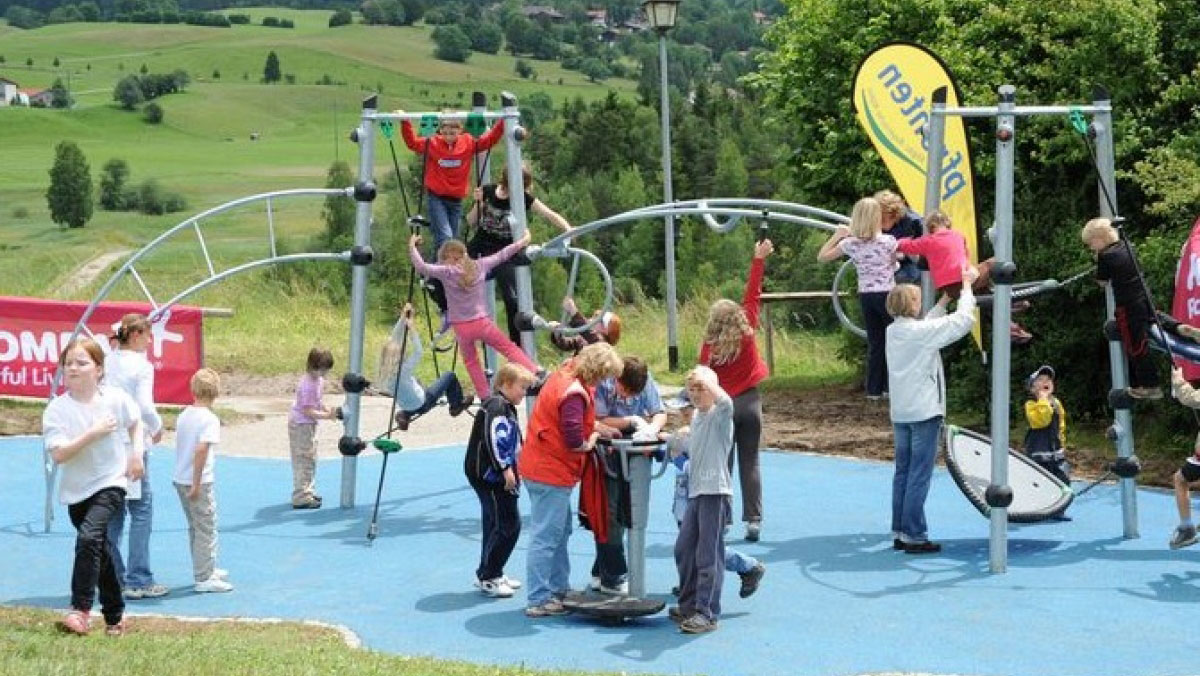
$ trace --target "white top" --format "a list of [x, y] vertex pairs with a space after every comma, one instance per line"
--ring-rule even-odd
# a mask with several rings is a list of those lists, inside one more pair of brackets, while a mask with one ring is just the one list
[[894, 274], [898, 266], [894, 256], [897, 249], [897, 241], [892, 235], [880, 234], [869, 240], [863, 240], [853, 236], [842, 239], [838, 244], [839, 250], [853, 261], [856, 268], [858, 280], [858, 291], [861, 293], [890, 291], [894, 284]]
[[220, 440], [220, 420], [208, 407], [188, 406], [178, 417], [176, 423], [176, 458], [173, 483], [190, 487], [193, 483], [194, 461], [197, 444], [208, 443], [209, 447], [201, 478], [201, 484], [209, 484], [213, 482], [213, 473], [214, 459]]
[[139, 409], [147, 439], [162, 429], [163, 423], [155, 408], [153, 393], [155, 375], [153, 366], [143, 352], [120, 349], [107, 355], [104, 365], [105, 383], [120, 388], [133, 398]]
[[958, 340], [969, 333], [974, 323], [975, 298], [969, 287], [964, 286], [954, 314], [947, 316], [942, 305], [935, 306], [923, 320], [899, 316], [886, 330], [886, 355], [888, 367], [890, 415], [893, 422], [905, 423], [918, 422], [945, 415], [945, 385], [940, 349]]
[[43, 414], [43, 436], [45, 449], [49, 451], [68, 444], [86, 432], [98, 419], [110, 414], [117, 422], [117, 427], [112, 433], [91, 443], [61, 465], [61, 479], [59, 489], [59, 499], [62, 504], [76, 504], [109, 487], [127, 488], [126, 472], [129, 458], [128, 428], [138, 420], [139, 412], [135, 402], [120, 389], [101, 386], [90, 403], [84, 404], [77, 401], [68, 394], [57, 397], [50, 402]]

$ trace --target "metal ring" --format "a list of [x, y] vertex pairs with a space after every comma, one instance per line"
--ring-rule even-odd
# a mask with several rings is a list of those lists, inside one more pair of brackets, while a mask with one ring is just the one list
[[845, 312], [840, 300], [839, 289], [842, 280], [848, 268], [853, 268], [853, 261], [847, 260], [841, 266], [835, 276], [833, 282], [831, 296], [833, 308], [836, 315], [843, 326], [853, 334], [864, 340], [867, 336], [866, 331], [854, 324]]

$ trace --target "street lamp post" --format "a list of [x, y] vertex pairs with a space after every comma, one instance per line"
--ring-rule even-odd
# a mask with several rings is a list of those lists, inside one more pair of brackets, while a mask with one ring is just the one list
[[[659, 34], [659, 54], [661, 109], [661, 129], [664, 203], [669, 205], [673, 200], [671, 161], [670, 119], [667, 65], [666, 33], [675, 26], [679, 0], [645, 0], [642, 5], [649, 24]], [[668, 214], [665, 218], [665, 266], [666, 280], [669, 370], [676, 371], [678, 366], [677, 308], [674, 217]]]

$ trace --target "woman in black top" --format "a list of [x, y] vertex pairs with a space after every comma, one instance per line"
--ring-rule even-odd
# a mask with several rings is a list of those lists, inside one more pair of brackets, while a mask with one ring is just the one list
[[[476, 189], [474, 205], [468, 215], [469, 222], [476, 227], [474, 235], [468, 244], [468, 252], [472, 259], [493, 254], [514, 241], [509, 218], [511, 211], [508, 189], [507, 167], [501, 173], [499, 183], [485, 185]], [[489, 277], [495, 280], [501, 292], [506, 311], [509, 337], [516, 344], [520, 345], [520, 331], [516, 328], [518, 308], [516, 277], [516, 264], [521, 255], [493, 269]], [[524, 201], [527, 215], [535, 212], [565, 232], [572, 230], [569, 222], [530, 193], [532, 177], [528, 167], [522, 165], [522, 173], [525, 189]]]

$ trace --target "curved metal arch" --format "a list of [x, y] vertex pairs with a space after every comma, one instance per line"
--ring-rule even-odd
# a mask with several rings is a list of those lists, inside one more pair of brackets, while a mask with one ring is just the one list
[[[91, 333], [86, 327], [89, 319], [114, 286], [127, 275], [133, 276], [145, 290], [134, 268], [135, 264], [175, 234], [188, 227], [194, 228], [209, 267], [210, 277], [177, 294], [161, 306], [147, 294], [153, 309], [150, 316], [152, 321], [182, 299], [206, 287], [240, 273], [268, 265], [299, 262], [307, 260], [349, 262], [350, 252], [295, 254], [271, 257], [236, 266], [218, 273], [214, 272], [198, 222], [203, 219], [248, 204], [261, 201], [268, 202], [268, 225], [271, 230], [271, 252], [275, 252], [273, 232], [270, 221], [270, 200], [279, 197], [310, 196], [353, 196], [354, 187], [341, 189], [290, 189], [257, 194], [230, 201], [192, 216], [163, 232], [132, 255], [102, 286], [85, 309], [68, 339], [73, 340], [83, 332]], [[44, 451], [44, 473], [46, 485], [44, 520], [45, 532], [49, 532], [53, 519], [53, 493], [58, 467], [50, 460], [48, 452]], [[51, 381], [50, 398], [57, 391], [62, 379], [62, 367], [58, 366]]]
[[[611, 311], [614, 292], [611, 275], [599, 257], [587, 250], [574, 247], [561, 247], [550, 249], [537, 245], [527, 248], [527, 255], [532, 261], [540, 256], [550, 258], [565, 258], [569, 256], [574, 256], [573, 273], [577, 272], [577, 263], [580, 258], [586, 258], [596, 266], [600, 272], [605, 285], [605, 299], [600, 313], [595, 313], [585, 324], [575, 327], [564, 326], [554, 327], [554, 330], [566, 335], [578, 334], [591, 329], [602, 319], [605, 314]], [[533, 313], [533, 320], [534, 328], [552, 329], [551, 324], [539, 315]], [[574, 277], [571, 282], [573, 287]]]

